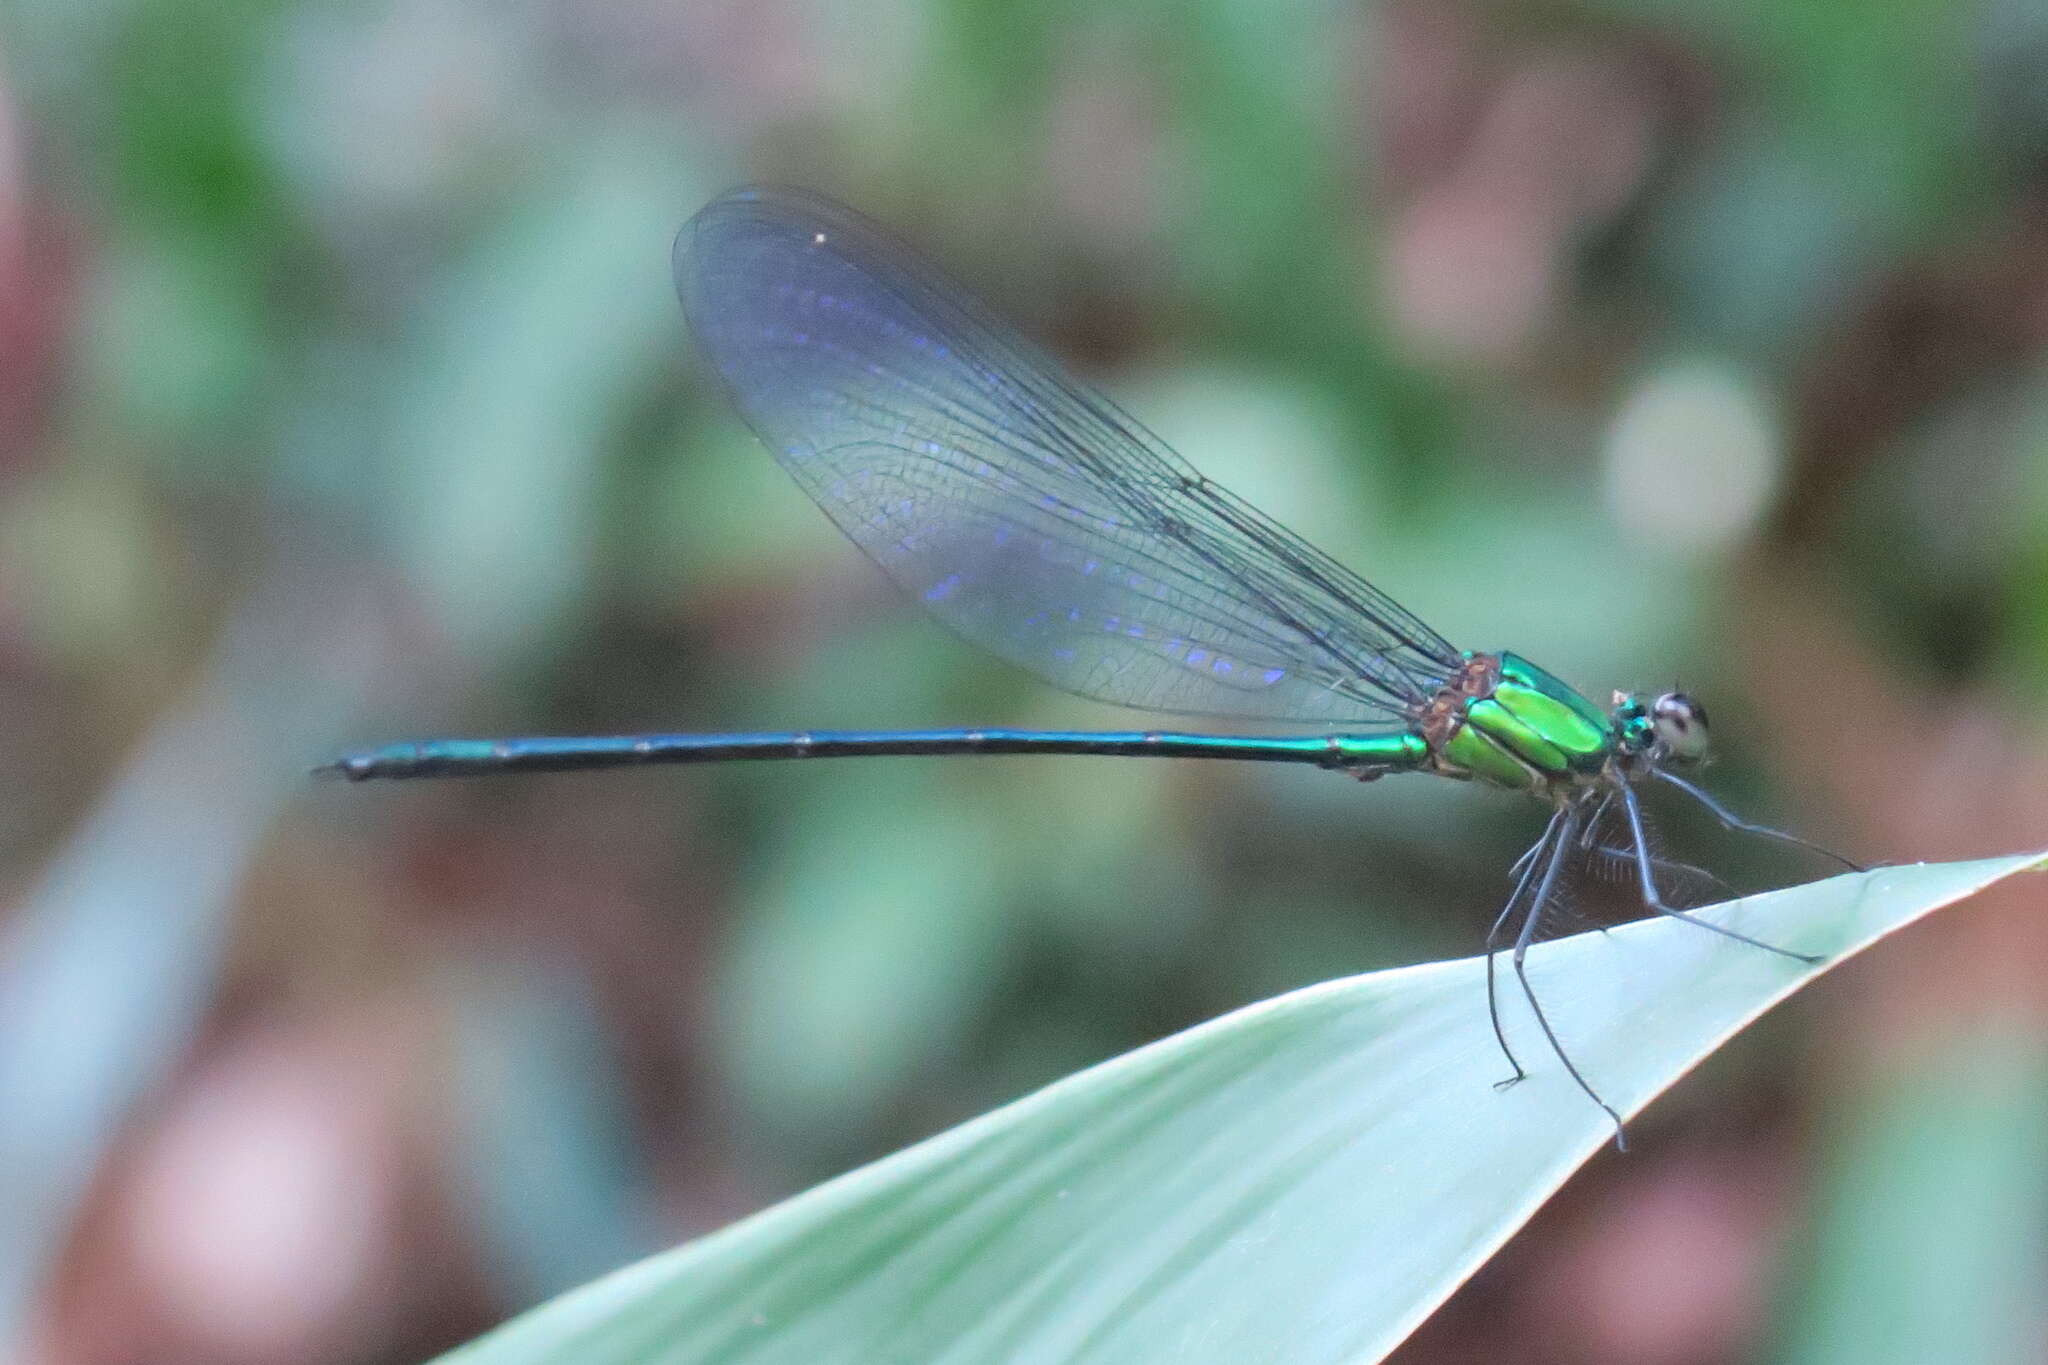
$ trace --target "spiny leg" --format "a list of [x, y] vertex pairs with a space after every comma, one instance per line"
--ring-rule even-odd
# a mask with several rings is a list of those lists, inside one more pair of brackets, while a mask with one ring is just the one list
[[1700, 787], [1661, 768], [1652, 766], [1650, 770], [1655, 776], [1687, 793], [1702, 805], [1727, 829], [1770, 838], [1806, 849], [1838, 862], [1850, 871], [1859, 872], [1867, 870], [1864, 866], [1826, 848], [1791, 833], [1739, 817]]
[[[1625, 862], [1633, 866], [1636, 856], [1633, 849], [1623, 849], [1599, 843], [1599, 823], [1616, 799], [1616, 790], [1611, 787], [1604, 791], [1584, 822], [1578, 842], [1579, 849], [1589, 855], [1614, 862]], [[1732, 894], [1732, 889], [1726, 881], [1706, 869], [1696, 865], [1652, 855], [1652, 863], [1658, 869], [1696, 877]]]
[[1533, 1015], [1554, 1052], [1569, 1075], [1587, 1096], [1615, 1123], [1617, 1149], [1626, 1151], [1626, 1141], [1620, 1116], [1592, 1087], [1567, 1054], [1543, 1010], [1526, 972], [1525, 958], [1540, 921], [1542, 909], [1551, 896], [1577, 830], [1579, 815], [1574, 809], [1559, 812], [1564, 823], [1546, 864], [1543, 876], [1518, 936], [1513, 955], [1513, 966]]
[[[1723, 878], [1700, 866], [1652, 854], [1651, 860], [1653, 867], [1663, 873], [1692, 877], [1732, 897], [1733, 889]], [[1628, 873], [1634, 873], [1637, 855], [1634, 849], [1591, 843], [1583, 833], [1578, 843], [1579, 851], [1589, 860], [1596, 859], [1608, 864], [1618, 865]], [[1604, 935], [1610, 931], [1610, 925], [1600, 924], [1593, 926]], [[1598, 809], [1604, 809], [1610, 795]]]
[[[1529, 866], [1545, 851], [1550, 826], [1546, 825], [1545, 835], [1523, 852], [1509, 867], [1510, 874], [1519, 876]], [[1555, 814], [1551, 823], [1555, 823]]]
[[1527, 890], [1542, 855], [1557, 830], [1564, 813], [1561, 809], [1554, 812], [1541, 837], [1509, 869], [1518, 876], [1510, 896], [1486, 936], [1486, 980], [1489, 1017], [1499, 1048], [1514, 1070], [1512, 1075], [1495, 1083], [1495, 1089], [1503, 1089], [1525, 1079], [1527, 1074], [1507, 1042], [1499, 1011], [1496, 977], [1495, 960], [1502, 947], [1500, 934]]
[[1823, 961], [1819, 956], [1804, 954], [1764, 942], [1739, 932], [1697, 917], [1686, 911], [1666, 905], [1662, 900], [1655, 883], [1652, 858], [1649, 853], [1638, 797], [1631, 787], [1623, 786], [1620, 793], [1634, 846], [1634, 855], [1642, 896], [1646, 907], [1660, 914], [1715, 932], [1733, 940], [1808, 964]]
[[[1726, 881], [1710, 871], [1697, 865], [1653, 855], [1651, 859], [1652, 866], [1659, 871], [1696, 877], [1731, 895], [1733, 890]], [[1627, 849], [1606, 845], [1596, 845], [1587, 849], [1588, 855], [1614, 862], [1626, 863], [1633, 871], [1637, 858], [1636, 850], [1632, 847]]]
[[1600, 822], [1610, 808], [1614, 799], [1614, 791], [1610, 788], [1603, 791], [1589, 814], [1582, 821], [1578, 844], [1581, 851], [1592, 851], [1598, 840], [1598, 831]]

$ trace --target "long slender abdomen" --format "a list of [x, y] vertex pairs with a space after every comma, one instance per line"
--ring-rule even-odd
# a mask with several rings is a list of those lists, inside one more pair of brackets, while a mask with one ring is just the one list
[[495, 740], [451, 739], [396, 744], [348, 755], [316, 771], [355, 780], [477, 776], [518, 772], [558, 772], [706, 762], [904, 755], [1027, 754], [1192, 758], [1305, 763], [1328, 768], [1382, 772], [1412, 770], [1428, 761], [1428, 746], [1419, 735], [1402, 731], [1345, 735], [1275, 736], [1219, 735], [1161, 731], [1071, 732], [1002, 729], [917, 731], [841, 731], [674, 734], [580, 737], [527, 737]]

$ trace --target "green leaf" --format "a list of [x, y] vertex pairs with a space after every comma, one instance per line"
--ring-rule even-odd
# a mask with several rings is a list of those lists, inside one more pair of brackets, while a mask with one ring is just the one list
[[[1508, 1030], [1532, 1075], [1506, 1091], [1484, 1004], [1483, 959], [1464, 959], [1341, 979], [1255, 1005], [1093, 1068], [698, 1241], [606, 1277], [526, 1314], [449, 1357], [469, 1365], [548, 1361], [823, 1365], [835, 1361], [1359, 1362], [1379, 1359], [1493, 1253], [1580, 1164], [1612, 1138], [1612, 1128], [1563, 1073], [1516, 996], [1503, 992]], [[1743, 1025], [1821, 971], [1667, 919], [1542, 944], [1528, 958], [1537, 992], [1580, 1067], [1623, 1113], [1632, 1115]], [[2045, 860], [2019, 857], [1881, 869], [1711, 907], [1701, 917], [1834, 962], [1921, 916]]]

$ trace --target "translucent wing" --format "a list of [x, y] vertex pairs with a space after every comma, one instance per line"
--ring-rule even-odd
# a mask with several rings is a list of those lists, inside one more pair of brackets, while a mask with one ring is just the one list
[[1104, 396], [1084, 386], [859, 214], [808, 193], [752, 188], [718, 198], [686, 224], [675, 245], [674, 274], [688, 319], [740, 413], [807, 493], [900, 585], [963, 637], [1071, 692], [1128, 706], [1214, 716], [1344, 724], [1396, 721], [1461, 661], [1457, 650], [1381, 592], [1202, 476]]

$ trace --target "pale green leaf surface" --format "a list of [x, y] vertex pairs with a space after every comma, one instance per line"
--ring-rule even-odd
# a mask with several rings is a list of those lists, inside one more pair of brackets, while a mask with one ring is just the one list
[[[1482, 959], [1464, 959], [1335, 980], [1252, 1006], [1095, 1067], [700, 1240], [618, 1272], [530, 1312], [451, 1356], [465, 1365], [836, 1362], [1359, 1362], [1380, 1359], [1516, 1230], [1571, 1172], [1613, 1137], [1609, 1123], [1566, 1078], [1513, 993], [1504, 993], [1510, 1035], [1533, 1074], [1520, 1086], [1494, 1091], [1502, 1066], [1486, 1020]], [[1636, 1112], [1736, 1030], [1820, 971], [1672, 921], [1649, 921], [1541, 945], [1528, 959], [1541, 998], [1580, 1066], [1625, 1115]], [[1882, 869], [1707, 908], [1702, 916], [1834, 962], [1928, 912], [2041, 861], [2020, 857]]]

